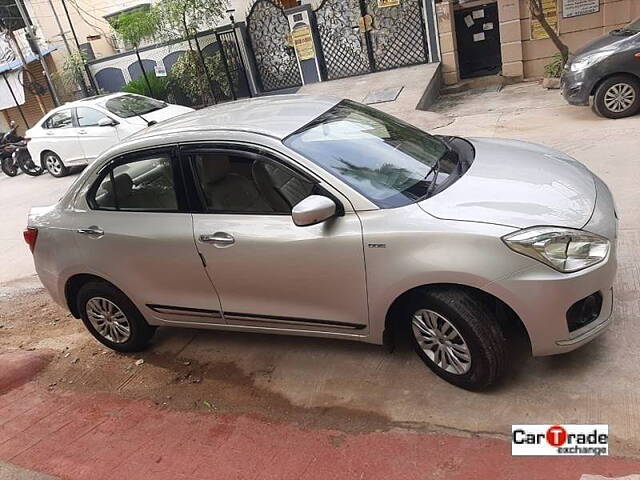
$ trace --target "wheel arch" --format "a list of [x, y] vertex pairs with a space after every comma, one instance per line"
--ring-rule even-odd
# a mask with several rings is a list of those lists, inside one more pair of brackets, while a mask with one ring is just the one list
[[625, 71], [617, 71], [617, 72], [609, 74], [599, 79], [594, 85], [590, 93], [591, 96], [595, 95], [599, 87], [606, 81], [613, 77], [621, 75], [632, 77], [637, 81], [640, 82], [640, 76], [634, 73]]
[[72, 276], [66, 281], [64, 289], [64, 295], [66, 304], [69, 310], [75, 318], [81, 318], [80, 312], [78, 311], [75, 299], [80, 289], [86, 284], [92, 281], [105, 283], [121, 291], [117, 286], [102, 277], [92, 274], [81, 273], [83, 274], [76, 274]]
[[452, 283], [435, 283], [419, 285], [405, 291], [396, 297], [388, 309], [385, 318], [385, 323], [383, 335], [383, 342], [388, 348], [393, 348], [396, 336], [399, 330], [402, 326], [401, 320], [404, 307], [408, 301], [426, 290], [437, 289], [455, 289], [464, 290], [481, 297], [492, 309], [495, 313], [499, 324], [503, 331], [507, 329], [526, 341], [531, 352], [531, 340], [527, 329], [520, 317], [513, 308], [504, 301], [495, 295], [477, 287], [462, 284]]

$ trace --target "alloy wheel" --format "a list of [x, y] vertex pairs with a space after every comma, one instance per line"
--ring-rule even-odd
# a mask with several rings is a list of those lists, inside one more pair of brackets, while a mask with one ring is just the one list
[[445, 317], [438, 313], [427, 309], [421, 309], [414, 313], [412, 320], [412, 331], [420, 347], [430, 360], [446, 372], [458, 375], [466, 374], [471, 368], [471, 355], [469, 347], [460, 333]]
[[636, 100], [636, 91], [632, 86], [626, 83], [618, 83], [611, 86], [606, 92], [604, 98], [604, 103], [607, 109], [615, 113], [620, 113], [624, 112], [633, 106]]
[[59, 175], [62, 171], [62, 165], [60, 160], [55, 156], [51, 155], [47, 155], [45, 159], [45, 164], [49, 172], [55, 175]]
[[111, 342], [118, 343], [124, 343], [131, 337], [131, 326], [126, 316], [120, 308], [114, 303], [107, 299], [100, 297], [94, 297], [89, 300], [86, 305], [86, 310], [87, 316], [91, 324], [100, 335]]

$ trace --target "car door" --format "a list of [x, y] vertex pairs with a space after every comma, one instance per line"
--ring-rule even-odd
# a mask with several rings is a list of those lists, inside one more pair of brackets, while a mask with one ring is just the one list
[[94, 160], [103, 152], [112, 146], [117, 144], [120, 139], [118, 134], [117, 123], [115, 122], [111, 125], [100, 126], [98, 123], [102, 118], [110, 118], [104, 113], [94, 108], [86, 107], [75, 107], [75, 116], [78, 127], [78, 138], [86, 159], [89, 163]]
[[[236, 147], [232, 149], [205, 148], [182, 151], [183, 163], [190, 166], [204, 207], [202, 213], [194, 213], [194, 234], [198, 250], [205, 260], [208, 273], [220, 297], [224, 316], [228, 324], [263, 329], [272, 329], [333, 334], [338, 333], [354, 335], [367, 333], [368, 318], [361, 222], [346, 199], [336, 192], [329, 192], [316, 180], [273, 153], [267, 154]], [[323, 223], [306, 227], [298, 227], [292, 222], [291, 208], [310, 194], [329, 195], [338, 202], [342, 214]]]
[[183, 324], [222, 324], [219, 299], [211, 284], [193, 241], [193, 219], [185, 204], [184, 191], [172, 149], [158, 149], [120, 157], [102, 171], [86, 195], [86, 208], [76, 208], [77, 246], [89, 271], [108, 280], [126, 293], [147, 317], [151, 316], [168, 323]]
[[47, 120], [43, 126], [47, 144], [43, 150], [50, 150], [57, 154], [64, 163], [72, 163], [85, 157], [78, 138], [78, 130], [73, 120], [72, 109], [64, 109], [55, 113]]

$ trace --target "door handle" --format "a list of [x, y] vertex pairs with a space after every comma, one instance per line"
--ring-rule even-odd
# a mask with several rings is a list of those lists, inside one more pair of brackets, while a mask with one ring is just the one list
[[78, 133], [82, 135], [88, 134], [87, 133], [87, 131], [83, 129], [81, 130], [79, 130]]
[[91, 227], [83, 229], [77, 229], [77, 233], [84, 235], [91, 236], [100, 237], [104, 236], [104, 231], [98, 227], [94, 226], [91, 226]]
[[223, 232], [217, 232], [214, 234], [204, 234], [199, 237], [200, 241], [204, 243], [210, 243], [216, 246], [221, 247], [227, 247], [232, 245], [236, 242], [233, 236], [227, 233]]

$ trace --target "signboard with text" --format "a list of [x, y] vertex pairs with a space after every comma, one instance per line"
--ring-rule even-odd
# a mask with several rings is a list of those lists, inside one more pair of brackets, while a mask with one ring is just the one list
[[600, 8], [600, 0], [563, 0], [563, 18], [568, 18], [585, 15], [591, 14], [599, 12]]
[[300, 61], [307, 60], [315, 58], [315, 52], [311, 30], [309, 26], [305, 26], [300, 28], [296, 28], [292, 33], [292, 40], [297, 54]]

